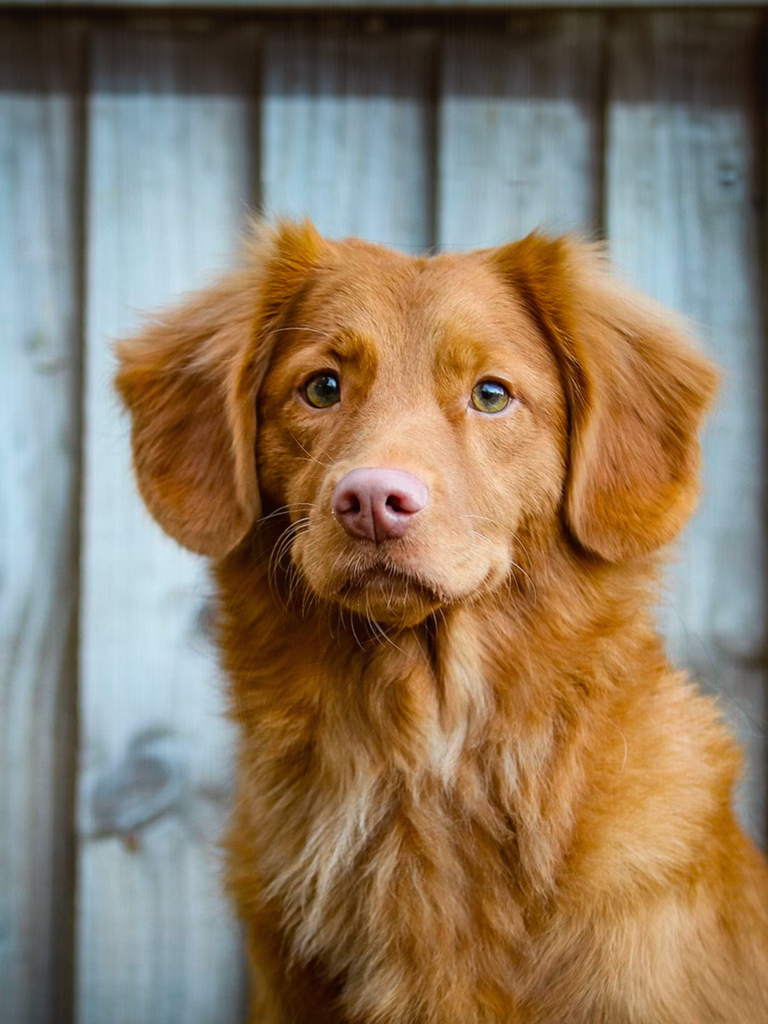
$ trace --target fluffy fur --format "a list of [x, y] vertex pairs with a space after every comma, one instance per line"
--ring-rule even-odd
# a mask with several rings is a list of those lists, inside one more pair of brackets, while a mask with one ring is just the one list
[[[768, 1019], [768, 872], [733, 817], [732, 794], [741, 761], [714, 705], [667, 663], [649, 611], [661, 548], [677, 534], [696, 502], [699, 424], [715, 389], [715, 375], [668, 314], [614, 282], [597, 251], [573, 240], [533, 236], [498, 250], [415, 259], [354, 240], [326, 242], [306, 223], [257, 228], [243, 268], [159, 319], [120, 347], [117, 387], [133, 418], [135, 469], [143, 497], [162, 526], [183, 545], [214, 558], [221, 608], [220, 643], [240, 732], [237, 798], [227, 843], [229, 887], [247, 927], [253, 975], [252, 1024], [729, 1024]], [[348, 536], [331, 514], [331, 492], [342, 475], [356, 466], [394, 466], [423, 478], [431, 500], [404, 537], [377, 545]], [[300, 389], [312, 372], [332, 369], [341, 379], [342, 401], [328, 410], [309, 408]], [[514, 398], [503, 414], [481, 414], [468, 401], [473, 384], [487, 376], [505, 382]]]

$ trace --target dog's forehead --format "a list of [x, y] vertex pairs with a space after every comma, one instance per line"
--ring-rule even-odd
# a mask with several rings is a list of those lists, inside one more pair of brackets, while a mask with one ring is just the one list
[[359, 243], [338, 248], [338, 261], [317, 279], [311, 304], [315, 327], [324, 333], [350, 332], [399, 362], [449, 360], [463, 349], [483, 347], [501, 350], [544, 369], [552, 365], [549, 349], [513, 288], [507, 285], [483, 253], [445, 254], [434, 257], [414, 257]]

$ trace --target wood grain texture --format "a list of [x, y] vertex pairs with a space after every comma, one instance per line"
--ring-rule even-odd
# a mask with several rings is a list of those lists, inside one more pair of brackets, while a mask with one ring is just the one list
[[674, 658], [722, 698], [722, 705], [747, 747], [747, 780], [740, 794], [740, 811], [755, 838], [764, 841], [766, 790], [765, 486], [766, 454], [763, 438], [764, 362], [760, 304], [758, 155], [761, 145], [757, 119], [758, 23], [753, 15], [659, 14], [619, 19], [613, 37], [610, 58], [606, 210], [612, 255], [633, 281], [655, 297], [684, 312], [700, 324], [701, 343], [724, 370], [722, 391], [706, 432], [703, 497], [699, 511], [685, 536], [662, 615]]
[[262, 128], [262, 181], [265, 210], [270, 214], [309, 215], [329, 237], [360, 234], [370, 240], [419, 252], [430, 243], [429, 152], [431, 129], [429, 97], [432, 71], [431, 37], [424, 33], [376, 30], [360, 35], [341, 25], [302, 30], [290, 26], [266, 34]]
[[513, 15], [492, 29], [449, 32], [444, 45], [439, 124], [439, 181], [438, 238], [441, 248], [472, 248], [493, 245], [517, 238], [538, 227], [560, 232], [574, 228], [593, 229], [598, 219], [599, 149], [599, 98], [602, 21], [598, 15]]
[[89, 225], [83, 598], [81, 642], [82, 722], [77, 1003], [79, 1024], [230, 1024], [244, 1016], [239, 934], [221, 893], [216, 839], [228, 799], [231, 734], [223, 720], [222, 683], [205, 631], [208, 584], [205, 563], [176, 547], [149, 518], [140, 501], [131, 475], [127, 422], [119, 416], [111, 386], [113, 370], [110, 342], [138, 328], [137, 311], [166, 304], [225, 266], [241, 231], [252, 192], [252, 91], [256, 82], [253, 39], [242, 29], [231, 36], [103, 32], [94, 36], [89, 107]]
[[70, 988], [74, 841], [72, 830], [76, 686], [74, 650], [77, 598], [77, 519], [79, 475], [80, 311], [79, 305], [80, 209], [77, 174], [82, 135], [79, 62], [82, 55], [79, 34], [42, 21], [22, 22], [7, 17], [0, 21], [0, 1018], [8, 1024], [45, 1024], [72, 1020]]

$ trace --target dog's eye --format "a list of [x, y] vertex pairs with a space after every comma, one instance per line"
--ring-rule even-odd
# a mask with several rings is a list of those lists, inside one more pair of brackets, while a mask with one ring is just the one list
[[499, 382], [491, 379], [485, 379], [476, 384], [471, 393], [472, 404], [478, 411], [486, 413], [497, 413], [503, 411], [509, 404], [511, 396], [507, 388]]
[[340, 383], [337, 376], [330, 372], [323, 372], [314, 375], [306, 382], [302, 390], [305, 400], [312, 406], [316, 408], [327, 408], [340, 402]]

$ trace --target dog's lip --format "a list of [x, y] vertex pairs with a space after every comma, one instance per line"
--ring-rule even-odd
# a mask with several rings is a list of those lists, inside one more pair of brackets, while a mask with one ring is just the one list
[[439, 592], [432, 582], [426, 579], [418, 573], [389, 563], [379, 562], [348, 575], [337, 589], [340, 596], [345, 596], [356, 590], [361, 590], [373, 586], [379, 585], [400, 584], [412, 587], [434, 602], [443, 603], [445, 599]]

